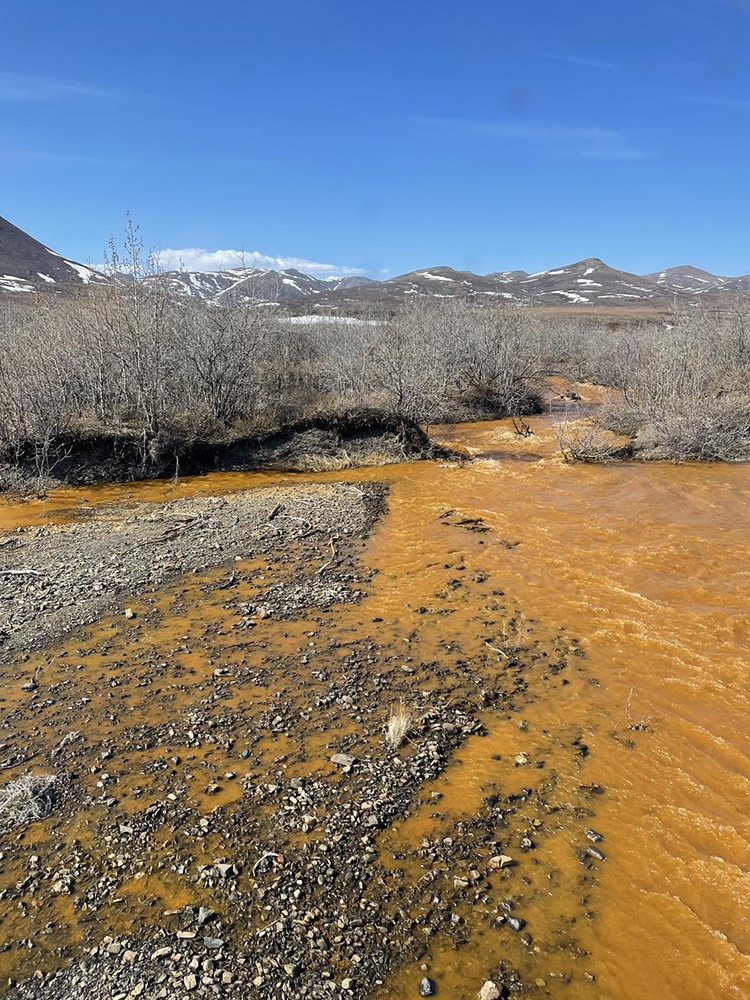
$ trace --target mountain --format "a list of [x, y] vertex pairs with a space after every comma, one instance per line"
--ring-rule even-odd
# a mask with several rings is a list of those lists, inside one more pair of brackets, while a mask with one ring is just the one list
[[496, 296], [501, 298], [514, 299], [514, 295], [505, 287], [511, 283], [496, 275], [482, 276], [466, 271], [459, 271], [447, 266], [437, 266], [419, 270], [389, 279], [383, 283], [391, 292], [395, 292], [403, 297], [416, 294], [442, 298], [457, 297]]
[[[442, 265], [417, 270], [382, 281], [356, 275], [319, 278], [294, 269], [281, 270], [238, 267], [220, 271], [171, 271], [143, 279], [147, 283], [156, 283], [178, 298], [190, 298], [217, 304], [254, 303], [285, 306], [296, 312], [311, 307], [331, 312], [381, 306], [392, 307], [415, 298], [445, 299], [460, 298], [511, 303], [526, 306], [640, 306], [669, 307], [676, 298], [686, 301], [700, 297], [750, 293], [750, 276], [722, 277], [688, 264], [640, 276], [613, 268], [593, 256], [564, 266], [531, 274], [519, 269], [480, 275]], [[68, 291], [84, 284], [108, 282], [108, 278], [91, 268], [61, 256], [0, 217], [0, 293], [31, 293], [39, 290]]]
[[648, 302], [664, 299], [664, 290], [648, 278], [611, 268], [598, 258], [588, 258], [563, 267], [535, 273], [517, 282], [527, 298], [535, 304], [620, 305]]
[[103, 282], [107, 279], [95, 270], [61, 256], [45, 246], [5, 219], [0, 218], [0, 292], [33, 292], [43, 288], [60, 291], [92, 282]]
[[670, 268], [643, 276], [669, 292], [699, 294], [720, 286], [729, 279], [723, 278], [691, 265], [684, 265]]
[[368, 278], [357, 276], [317, 278], [294, 269], [279, 271], [268, 269], [238, 267], [218, 272], [204, 271], [171, 271], [145, 278], [146, 283], [157, 283], [177, 296], [226, 303], [258, 302], [267, 303], [292, 303], [312, 297], [354, 288], [381, 284]]

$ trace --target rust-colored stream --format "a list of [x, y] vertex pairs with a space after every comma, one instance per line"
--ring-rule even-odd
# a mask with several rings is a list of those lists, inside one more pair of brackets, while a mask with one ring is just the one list
[[[534, 701], [524, 715], [528, 730], [499, 722], [485, 738], [472, 737], [434, 787], [443, 793], [440, 809], [454, 817], [475, 808], [489, 782], [518, 784], [518, 775], [497, 765], [521, 752], [540, 755], [557, 768], [572, 800], [582, 778], [606, 788], [596, 819], [606, 855], [590, 897], [594, 918], [582, 921], [574, 843], [565, 833], [539, 846], [540, 864], [562, 872], [564, 888], [546, 900], [540, 892], [525, 912], [537, 946], [511, 956], [543, 996], [632, 1000], [703, 1000], [750, 996], [750, 706], [749, 669], [750, 515], [747, 466], [646, 464], [568, 465], [559, 458], [552, 416], [531, 419], [534, 436], [522, 439], [504, 421], [440, 429], [440, 436], [478, 456], [464, 467], [427, 463], [313, 476], [314, 481], [383, 479], [391, 484], [388, 512], [369, 543], [365, 561], [378, 571], [363, 604], [336, 611], [337, 628], [359, 633], [380, 617], [394, 633], [414, 627], [413, 608], [431, 605], [445, 580], [445, 566], [462, 560], [469, 570], [483, 570], [543, 633], [574, 635], [585, 649], [588, 678]], [[160, 484], [59, 491], [45, 502], [0, 509], [0, 528], [67, 516], [77, 505], [215, 492], [304, 477], [228, 473], [184, 481], [175, 488]], [[468, 999], [504, 953], [501, 941], [479, 927], [461, 952], [439, 945], [424, 958], [445, 996]], [[381, 858], [438, 831], [441, 822], [426, 807], [380, 837]], [[575, 925], [576, 942], [588, 952], [585, 978], [575, 974], [575, 960], [547, 946], [562, 916]], [[567, 727], [581, 731], [591, 752], [581, 771], [560, 758], [550, 734]], [[426, 651], [453, 630], [474, 627], [469, 607], [446, 623], [424, 617], [420, 639]], [[460, 536], [439, 517], [448, 508], [483, 518], [491, 533]], [[413, 968], [387, 982], [378, 1000], [392, 1000], [415, 993]], [[164, 644], [172, 649], [189, 622], [171, 620], [164, 605]], [[295, 643], [302, 637], [302, 626], [290, 629]]]

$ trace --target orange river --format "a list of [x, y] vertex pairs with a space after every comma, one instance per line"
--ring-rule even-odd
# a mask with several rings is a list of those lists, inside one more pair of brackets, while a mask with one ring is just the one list
[[[595, 893], [596, 918], [582, 932], [595, 984], [561, 992], [541, 969], [549, 995], [632, 1000], [709, 1000], [750, 997], [750, 541], [749, 469], [746, 465], [641, 463], [567, 465], [559, 455], [552, 416], [531, 418], [532, 437], [520, 438], [505, 421], [438, 428], [438, 436], [475, 456], [465, 464], [421, 463], [316, 475], [222, 474], [182, 481], [169, 496], [230, 490], [283, 481], [381, 479], [391, 485], [387, 514], [372, 537], [364, 559], [378, 570], [366, 599], [375, 614], [417, 604], [441, 582], [431, 568], [446, 563], [452, 538], [438, 515], [451, 508], [484, 520], [493, 533], [481, 537], [483, 565], [528, 616], [552, 632], [564, 627], [585, 649], [587, 667], [600, 683], [580, 685], [574, 698], [529, 707], [530, 734], [564, 721], [579, 726], [591, 751], [588, 776], [608, 790], [596, 820], [607, 854]], [[73, 506], [82, 495], [92, 504], [125, 498], [162, 499], [165, 483], [55, 491], [48, 500], [0, 509], [0, 527], [42, 520]], [[471, 742], [441, 781], [452, 811], [468, 809], [494, 752], [507, 749], [507, 736], [490, 730], [488, 737]], [[473, 996], [489, 956], [470, 946], [465, 952], [433, 956], [433, 967], [456, 986], [444, 995]], [[391, 1000], [404, 995], [398, 976], [381, 994]], [[481, 544], [468, 534], [464, 546]]]

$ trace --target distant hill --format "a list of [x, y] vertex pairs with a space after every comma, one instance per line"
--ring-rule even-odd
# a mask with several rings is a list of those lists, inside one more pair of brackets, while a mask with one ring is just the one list
[[0, 291], [29, 293], [44, 288], [55, 290], [65, 290], [88, 283], [106, 281], [105, 277], [89, 267], [63, 257], [45, 246], [5, 219], [0, 217]]
[[[239, 267], [218, 271], [173, 270], [143, 280], [158, 283], [177, 298], [190, 298], [218, 304], [257, 303], [285, 305], [297, 311], [310, 305], [326, 310], [343, 311], [377, 305], [392, 306], [416, 298], [444, 299], [461, 298], [534, 306], [670, 306], [676, 299], [688, 301], [698, 296], [716, 299], [724, 293], [750, 294], [750, 275], [735, 277], [718, 276], [689, 264], [645, 275], [638, 275], [616, 269], [593, 257], [533, 274], [518, 269], [481, 275], [441, 265], [420, 269], [382, 281], [360, 276], [318, 278], [294, 269], [281, 270]], [[65, 292], [83, 284], [107, 282], [107, 278], [95, 270], [61, 256], [4, 219], [0, 218], [0, 293], [25, 293], [43, 290]]]

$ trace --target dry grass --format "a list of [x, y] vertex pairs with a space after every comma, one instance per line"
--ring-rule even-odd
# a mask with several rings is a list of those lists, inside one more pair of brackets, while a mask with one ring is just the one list
[[400, 456], [379, 452], [364, 452], [351, 455], [345, 451], [338, 455], [316, 455], [312, 454], [295, 459], [284, 465], [293, 471], [314, 473], [319, 472], [340, 471], [346, 469], [364, 467], [380, 467], [396, 463], [405, 460]]
[[28, 775], [11, 781], [0, 790], [0, 829], [9, 830], [46, 817], [52, 810], [55, 799], [57, 780], [55, 775]]
[[404, 742], [414, 722], [414, 717], [411, 711], [402, 701], [396, 706], [391, 709], [385, 732], [385, 740], [387, 747], [391, 750], [397, 750]]

